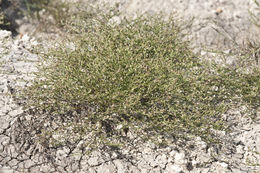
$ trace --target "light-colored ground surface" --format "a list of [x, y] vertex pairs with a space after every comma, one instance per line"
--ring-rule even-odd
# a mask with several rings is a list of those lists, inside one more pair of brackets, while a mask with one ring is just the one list
[[[192, 35], [194, 40], [193, 45], [196, 46], [224, 46], [228, 48], [230, 42], [226, 39], [230, 37], [238, 42], [242, 42], [246, 38], [250, 37], [255, 38], [254, 32], [252, 32], [254, 29], [251, 24], [249, 18], [248, 10], [256, 10], [255, 5], [253, 1], [249, 0], [235, 0], [237, 1], [219, 0], [220, 1], [214, 0], [210, 1], [204, 0], [168, 0], [164, 1], [146, 0], [139, 0], [141, 1], [131, 0], [127, 1], [119, 0], [110, 1], [102, 0], [110, 3], [114, 2], [119, 4], [119, 8], [122, 13], [121, 17], [126, 16], [136, 17], [139, 14], [155, 14], [161, 12], [166, 16], [172, 13], [178, 18], [183, 18], [185, 22], [193, 19], [193, 25], [189, 33]], [[223, 28], [228, 32], [222, 34], [226, 34], [227, 38], [220, 35], [216, 36], [217, 34], [217, 30], [222, 31]]]
[[[159, 148], [154, 145], [148, 143], [144, 144], [133, 143], [126, 149], [122, 151], [115, 151], [109, 154], [105, 152], [95, 152], [91, 157], [76, 155], [67, 157], [69, 149], [65, 148], [55, 151], [41, 151], [41, 146], [34, 146], [30, 144], [30, 139], [25, 136], [24, 140], [17, 142], [15, 134], [19, 134], [12, 125], [22, 111], [21, 107], [14, 103], [13, 99], [7, 95], [18, 87], [26, 84], [20, 79], [30, 79], [31, 75], [26, 74], [36, 70], [35, 63], [37, 56], [31, 53], [31, 45], [35, 43], [32, 38], [27, 37], [12, 39], [9, 32], [0, 31], [0, 61], [3, 62], [0, 71], [0, 172], [85, 172], [112, 173], [116, 172], [121, 173], [131, 172], [135, 173], [142, 172], [167, 172], [171, 173], [188, 172], [210, 172], [215, 173], [232, 172], [236, 173], [243, 172], [260, 172], [260, 123], [259, 112], [256, 112], [257, 119], [254, 123], [245, 112], [246, 108], [241, 106], [227, 113], [226, 118], [233, 128], [233, 132], [229, 134], [222, 132], [218, 132], [225, 142], [224, 146], [210, 146], [198, 139], [183, 144], [179, 141], [178, 143], [166, 148]], [[166, 14], [175, 13], [178, 17], [186, 20], [190, 20], [194, 17], [193, 26], [185, 28], [184, 32], [189, 33], [191, 41], [191, 46], [196, 48], [196, 52], [202, 51], [203, 55], [208, 54], [205, 49], [218, 47], [224, 50], [229, 50], [233, 45], [230, 39], [242, 44], [245, 38], [258, 39], [259, 35], [249, 21], [248, 8], [255, 10], [253, 1], [247, 0], [238, 0], [234, 1], [222, 0], [214, 0], [210, 1], [204, 0], [128, 0], [118, 0], [116, 1], [106, 1], [110, 3], [118, 2], [120, 10], [123, 14], [114, 18], [115, 22], [124, 16], [134, 16], [139, 13], [145, 13], [152, 14], [162, 11]], [[51, 161], [43, 158], [42, 155], [49, 155], [56, 159]], [[71, 153], [79, 153], [80, 151], [76, 149]], [[218, 33], [218, 30], [225, 34], [225, 36]]]

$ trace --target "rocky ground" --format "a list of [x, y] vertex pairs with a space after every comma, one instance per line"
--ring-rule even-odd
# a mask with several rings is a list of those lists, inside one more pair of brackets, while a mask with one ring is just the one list
[[[29, 84], [25, 80], [33, 79], [31, 72], [37, 71], [36, 64], [39, 58], [32, 51], [34, 45], [40, 44], [25, 28], [22, 24], [18, 30], [22, 35], [13, 38], [11, 32], [2, 30], [0, 32], [0, 141], [0, 173], [23, 172], [81, 172], [112, 173], [116, 172], [121, 173], [131, 172], [136, 173], [143, 172], [160, 173], [203, 172], [221, 173], [226, 172], [243, 173], [260, 172], [260, 113], [256, 110], [255, 115], [256, 119], [253, 121], [248, 115], [246, 106], [238, 106], [224, 115], [225, 119], [232, 127], [232, 131], [229, 133], [222, 131], [216, 132], [223, 140], [223, 144], [209, 146], [199, 138], [192, 141], [172, 141], [172, 145], [167, 147], [159, 147], [150, 143], [139, 143], [138, 140], [134, 140], [123, 150], [114, 150], [108, 153], [106, 150], [93, 152], [90, 156], [81, 155], [80, 141], [75, 149], [66, 147], [58, 150], [50, 149], [49, 151], [43, 150], [41, 146], [36, 146], [30, 143], [31, 140], [25, 134], [24, 139], [20, 139], [17, 121], [22, 119], [24, 114], [21, 106], [18, 105], [10, 95], [16, 91], [18, 87], [23, 87]], [[253, 1], [247, 0], [227, 1], [229, 0], [170, 0], [166, 1], [160, 0], [132, 0], [126, 1], [124, 0], [106, 1], [110, 3], [119, 2], [118, 6], [122, 14], [113, 18], [113, 21], [118, 22], [123, 16], [133, 16], [146, 13], [153, 14], [162, 11], [166, 14], [174, 13], [179, 19], [190, 20], [194, 17], [192, 26], [187, 25], [184, 31], [190, 34], [187, 38], [191, 40], [191, 46], [203, 56], [212, 57], [214, 55], [206, 50], [213, 48], [218, 48], [230, 52], [235, 45], [238, 49], [240, 44], [246, 43], [247, 38], [259, 40], [260, 35], [254, 26], [250, 23], [249, 18], [248, 9], [256, 10]], [[224, 63], [233, 63], [232, 60], [226, 59]], [[22, 123], [19, 125], [31, 125]]]

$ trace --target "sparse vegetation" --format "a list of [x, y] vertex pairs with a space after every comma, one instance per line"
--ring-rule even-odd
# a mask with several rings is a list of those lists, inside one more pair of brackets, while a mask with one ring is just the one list
[[24, 14], [25, 14], [34, 19], [36, 19], [40, 22], [46, 25], [57, 25], [57, 27], [62, 27], [66, 19], [70, 15], [72, 15], [69, 12], [70, 5], [68, 2], [64, 1], [60, 1], [40, 0], [25, 0], [25, 4], [26, 8], [24, 12]]
[[123, 136], [129, 132], [136, 134], [145, 139], [151, 139], [155, 141], [162, 136], [184, 138], [199, 136], [209, 143], [215, 141], [218, 137], [213, 135], [212, 130], [225, 130], [225, 123], [222, 119], [222, 114], [238, 103], [245, 104], [255, 109], [259, 109], [260, 77], [259, 68], [255, 68], [249, 73], [243, 73], [235, 67], [218, 65], [200, 61], [197, 57], [189, 48], [187, 43], [182, 41], [180, 37], [180, 29], [173, 19], [166, 21], [159, 18], [141, 18], [131, 21], [124, 20], [120, 25], [112, 25], [108, 24], [111, 16], [99, 18], [91, 12], [80, 11], [79, 15], [67, 19], [63, 26], [70, 29], [63, 41], [59, 46], [52, 49], [42, 55], [42, 62], [39, 67], [40, 71], [32, 85], [26, 88], [21, 96], [26, 100], [25, 107], [34, 114], [35, 123], [28, 128], [38, 128], [40, 132], [34, 136], [43, 144], [50, 147], [57, 147], [69, 143], [75, 143], [81, 139], [85, 139], [85, 146], [95, 147], [99, 144], [106, 144], [114, 146], [128, 141]]
[[[9, 23], [7, 21], [1, 9], [0, 10], [0, 28], [4, 28], [4, 27], [8, 26]], [[0, 4], [3, 2], [0, 0]]]
[[[3, 24], [4, 20], [4, 14], [3, 16], [1, 9], [0, 12], [0, 25]], [[0, 5], [2, 2], [2, 0], [0, 0]]]
[[1, 11], [0, 16], [0, 24], [1, 26], [4, 22], [4, 16]]
[[[253, 41], [249, 40], [249, 44], [248, 47], [251, 53], [251, 56], [253, 56], [257, 64], [259, 64], [260, 48], [260, 43], [258, 42]], [[258, 14], [252, 13], [254, 12], [249, 11], [251, 16], [251, 19], [252, 23], [260, 29], [260, 21], [259, 12]], [[260, 2], [258, 0], [254, 0], [254, 1], [258, 8], [260, 8]]]
[[[253, 24], [254, 23], [257, 27], [260, 27], [260, 17], [258, 15], [251, 11], [249, 11], [251, 16], [251, 20]], [[257, 6], [258, 7], [260, 7], [260, 2], [257, 0], [253, 0]]]
[[4, 24], [4, 17], [1, 13], [0, 16], [0, 25]]
[[[76, 16], [80, 16], [84, 18], [87, 17], [91, 17], [92, 15], [96, 15], [98, 14], [93, 11], [98, 9], [94, 8], [93, 10], [91, 5], [85, 1], [85, 4], [80, 1], [76, 3], [71, 2], [67, 1], [61, 1], [53, 0], [55, 1], [45, 0], [25, 0], [25, 5], [26, 7], [23, 13], [29, 17], [29, 18], [37, 21], [40, 25], [39, 29], [42, 33], [42, 31], [47, 32], [45, 31], [50, 32], [52, 28], [62, 30], [66, 30], [68, 25], [67, 26], [67, 22], [71, 21], [72, 18]], [[83, 8], [87, 9], [88, 12], [83, 14], [81, 13]]]

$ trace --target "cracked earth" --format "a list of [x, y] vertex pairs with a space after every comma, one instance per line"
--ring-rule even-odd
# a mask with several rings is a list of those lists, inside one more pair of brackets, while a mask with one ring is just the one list
[[[242, 173], [256, 173], [260, 172], [260, 118], [259, 107], [254, 112], [255, 119], [253, 120], [248, 116], [247, 107], [242, 105], [237, 107], [223, 115], [232, 128], [231, 132], [218, 131], [217, 133], [223, 141], [222, 145], [209, 146], [198, 137], [193, 141], [172, 141], [172, 145], [165, 147], [159, 147], [151, 143], [141, 143], [136, 139], [132, 140], [126, 148], [122, 150], [115, 150], [108, 152], [106, 149], [93, 152], [88, 156], [82, 154], [81, 141], [77, 141], [74, 145], [62, 147], [58, 149], [52, 148], [47, 149], [40, 145], [35, 145], [34, 140], [30, 137], [30, 133], [37, 133], [37, 128], [29, 133], [25, 128], [31, 125], [26, 120], [32, 118], [28, 112], [24, 112], [22, 108], [11, 95], [20, 87], [26, 87], [34, 77], [32, 72], [38, 71], [36, 65], [38, 61], [37, 55], [33, 53], [33, 46], [41, 43], [25, 29], [22, 23], [18, 31], [24, 36], [12, 37], [12, 33], [4, 30], [0, 30], [0, 151], [0, 173], [27, 172], [64, 172], [115, 173], [113, 172], [124, 173], [130, 172], [137, 173], [141, 172], [158, 173], [179, 173], [183, 172], [206, 173], [221, 173], [225, 172]], [[119, 2], [119, 10], [123, 13], [112, 20], [119, 21], [125, 16], [134, 16], [138, 14], [154, 14], [161, 11], [167, 14], [174, 13], [179, 17], [185, 20], [190, 20], [194, 17], [192, 26], [185, 31], [189, 33], [192, 47], [202, 56], [215, 56], [206, 50], [210, 48], [220, 48], [224, 51], [230, 51], [234, 40], [238, 43], [242, 43], [247, 38], [259, 40], [259, 33], [249, 20], [248, 9], [256, 10], [253, 1], [247, 0], [239, 0], [235, 1], [219, 0], [208, 1], [204, 0], [170, 0], [166, 1], [160, 0], [142, 0], [138, 1], [132, 0], [127, 1], [123, 0], [107, 1], [111, 4], [115, 2]], [[41, 126], [41, 120], [35, 120], [31, 122], [37, 123]], [[234, 63], [231, 57], [231, 60], [219, 63]], [[217, 31], [225, 31], [223, 36]]]

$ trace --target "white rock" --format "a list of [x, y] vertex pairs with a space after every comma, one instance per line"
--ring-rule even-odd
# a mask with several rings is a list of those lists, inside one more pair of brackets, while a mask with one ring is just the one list
[[168, 154], [173, 157], [177, 154], [175, 153], [179, 153], [178, 152], [173, 150], [174, 151], [172, 151]]
[[167, 164], [166, 171], [164, 172], [169, 173], [175, 173], [176, 172], [177, 173], [183, 171], [183, 170], [182, 166], [178, 165], [169, 164], [168, 166]]
[[165, 154], [161, 154], [163, 155], [159, 155], [156, 159], [156, 163], [157, 162], [160, 168], [164, 169], [166, 167], [167, 161], [168, 160], [166, 155]]
[[22, 113], [23, 113], [22, 107], [18, 107], [20, 108], [13, 110], [8, 113], [8, 115], [11, 115], [9, 116], [14, 117]]
[[186, 162], [185, 159], [185, 154], [180, 152], [181, 153], [176, 153], [174, 159], [174, 163], [177, 164], [181, 165], [185, 163]]
[[116, 167], [112, 164], [102, 164], [104, 165], [100, 165], [97, 169], [97, 173], [113, 173], [117, 172], [116, 169]]
[[113, 17], [109, 20], [109, 24], [113, 26], [116, 25], [120, 24], [121, 20], [119, 16], [115, 16]]
[[218, 166], [219, 165], [224, 168], [227, 168], [228, 166], [228, 164], [223, 162], [218, 162]]
[[4, 30], [0, 30], [0, 40], [5, 39], [9, 37], [11, 37], [12, 33], [9, 31]]
[[88, 160], [88, 164], [91, 166], [96, 166], [100, 164], [101, 162], [100, 158], [98, 157], [92, 157]]
[[127, 173], [127, 165], [124, 161], [117, 159], [118, 160], [114, 160], [113, 162], [117, 169], [117, 173]]

